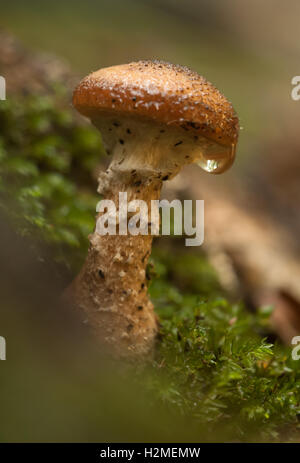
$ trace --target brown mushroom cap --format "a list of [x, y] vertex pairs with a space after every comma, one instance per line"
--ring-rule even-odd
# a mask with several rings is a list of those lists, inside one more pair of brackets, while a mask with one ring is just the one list
[[189, 68], [160, 61], [140, 61], [127, 64], [104, 68], [91, 74], [82, 80], [74, 92], [73, 99], [73, 104], [80, 113], [92, 119], [101, 113], [113, 112], [120, 115], [133, 116], [135, 115], [171, 126], [179, 127], [196, 135], [201, 135], [221, 145], [229, 146], [236, 145], [238, 136], [239, 127], [238, 118], [230, 102], [207, 80]]

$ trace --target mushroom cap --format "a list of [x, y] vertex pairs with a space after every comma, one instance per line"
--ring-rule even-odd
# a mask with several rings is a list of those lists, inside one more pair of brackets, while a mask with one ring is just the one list
[[229, 146], [236, 145], [239, 131], [239, 123], [238, 118], [230, 102], [209, 82], [202, 76], [186, 67], [161, 61], [139, 61], [128, 64], [119, 65], [101, 69], [91, 74], [82, 80], [75, 90], [73, 96], [73, 104], [80, 113], [92, 119], [102, 113], [110, 112], [126, 116], [136, 116], [183, 129], [190, 132], [194, 135], [201, 135], [221, 145]]

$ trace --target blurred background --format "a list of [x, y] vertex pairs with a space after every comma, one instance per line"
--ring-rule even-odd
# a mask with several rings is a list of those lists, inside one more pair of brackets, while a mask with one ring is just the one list
[[55, 54], [68, 63], [80, 78], [98, 68], [140, 59], [160, 59], [192, 67], [211, 81], [233, 102], [245, 131], [241, 132], [240, 152], [257, 156], [262, 140], [278, 137], [296, 124], [297, 108], [290, 96], [292, 76], [297, 74], [296, 64], [299, 51], [299, 42], [297, 38], [297, 20], [300, 6], [296, 0], [289, 1], [289, 7], [283, 10], [280, 0], [267, 0], [262, 4], [258, 0], [241, 2], [237, 0], [227, 0], [220, 2], [216, 0], [179, 2], [175, 0], [85, 1], [40, 2], [31, 0], [25, 3], [17, 0], [2, 7], [1, 26], [14, 34], [32, 50]]
[[[287, 438], [286, 426], [299, 416], [299, 380], [296, 366], [286, 365], [287, 355], [283, 343], [289, 345], [292, 337], [300, 333], [300, 247], [299, 243], [300, 155], [299, 123], [300, 103], [291, 99], [292, 77], [299, 74], [299, 1], [291, 0], [284, 7], [280, 0], [184, 0], [84, 0], [61, 1], [15, 0], [1, 5], [0, 26], [0, 74], [6, 78], [8, 100], [0, 103], [0, 200], [2, 247], [1, 268], [3, 292], [0, 334], [7, 337], [9, 360], [0, 364], [4, 387], [0, 400], [9, 423], [1, 431], [0, 440], [184, 440], [212, 439], [206, 431], [207, 422], [214, 422], [213, 440], [252, 439], [257, 424], [272, 421], [269, 434], [255, 439]], [[172, 355], [173, 343], [166, 341], [150, 370], [147, 391], [156, 391], [155, 398], [141, 397], [143, 413], [135, 397], [141, 385], [117, 367], [129, 382], [120, 395], [114, 369], [99, 357], [78, 320], [57, 302], [60, 293], [78, 271], [87, 249], [87, 236], [93, 228], [97, 172], [107, 164], [99, 134], [71, 108], [71, 91], [81, 78], [102, 67], [134, 61], [140, 59], [160, 59], [191, 67], [218, 87], [232, 103], [239, 117], [241, 129], [236, 161], [231, 170], [220, 176], [208, 175], [199, 169], [187, 168], [172, 182], [166, 182], [164, 196], [204, 199], [206, 207], [204, 247], [193, 255], [178, 239], [156, 242], [151, 264], [156, 275], [150, 291], [161, 319], [165, 338], [174, 333], [182, 361], [174, 360], [169, 370], [159, 373], [168, 355]], [[282, 346], [269, 378], [283, 378], [276, 397], [262, 388], [254, 399], [249, 390], [245, 407], [238, 392], [256, 372], [243, 365], [243, 378], [238, 377], [234, 366], [225, 374], [223, 367], [207, 371], [207, 382], [201, 382], [194, 369], [198, 353], [186, 360], [177, 327], [199, 303], [214, 304], [211, 317], [216, 316], [219, 296], [227, 300], [222, 309], [229, 321], [235, 317], [235, 304], [240, 303], [245, 307], [239, 338], [255, 333], [258, 344], [264, 336]], [[250, 323], [248, 316], [256, 317], [259, 306], [274, 307], [268, 328], [259, 320]], [[192, 383], [177, 385], [173, 377], [185, 364], [193, 378]], [[216, 351], [223, 348], [222, 333], [214, 341]], [[176, 426], [169, 415], [173, 408], [178, 412]], [[232, 415], [237, 421], [237, 428], [227, 427]], [[210, 337], [202, 354], [213, 349]], [[189, 410], [195, 399], [199, 405], [196, 412]], [[218, 401], [233, 411], [223, 413]], [[56, 333], [58, 344], [54, 343], [51, 333]], [[213, 318], [204, 328], [209, 332]], [[196, 420], [192, 425], [189, 419], [191, 413]], [[237, 333], [229, 331], [228, 339]]]

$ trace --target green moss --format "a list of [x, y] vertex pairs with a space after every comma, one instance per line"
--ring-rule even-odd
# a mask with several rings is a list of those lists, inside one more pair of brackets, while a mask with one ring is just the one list
[[65, 104], [64, 95], [57, 94], [55, 98], [41, 95], [7, 100], [0, 105], [0, 208], [8, 214], [19, 233], [26, 236], [34, 234], [37, 244], [41, 242], [51, 248], [55, 260], [77, 267], [81, 263], [87, 248], [87, 237], [93, 228], [96, 203], [98, 199], [95, 193], [96, 185], [91, 176], [91, 172], [96, 166], [104, 152], [101, 148], [101, 139], [97, 131], [89, 127], [78, 125], [71, 111], [64, 109]]
[[[230, 439], [250, 440], [282, 438], [282, 432], [288, 427], [289, 431], [286, 438], [291, 438], [298, 427], [298, 418], [300, 410], [300, 363], [292, 360], [290, 349], [278, 344], [273, 345], [265, 339], [271, 334], [269, 323], [270, 307], [263, 308], [255, 314], [249, 312], [242, 303], [231, 303], [222, 296], [216, 279], [213, 283], [213, 272], [203, 257], [187, 256], [183, 257], [179, 254], [163, 252], [163, 265], [160, 259], [155, 267], [158, 275], [151, 284], [150, 292], [161, 321], [160, 338], [157, 354], [149, 380], [150, 388], [158, 397], [158, 402], [164, 403], [174, 415], [179, 414], [188, 417], [200, 429], [205, 425], [208, 432], [213, 436], [220, 435], [220, 431]], [[173, 284], [184, 276], [188, 279], [187, 287], [181, 291]], [[209, 294], [207, 283], [208, 275], [211, 289]], [[205, 283], [202, 292], [200, 283]]]

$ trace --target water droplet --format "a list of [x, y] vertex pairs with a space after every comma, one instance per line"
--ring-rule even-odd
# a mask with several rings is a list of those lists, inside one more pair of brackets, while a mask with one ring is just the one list
[[218, 174], [222, 173], [231, 167], [235, 158], [236, 146], [234, 144], [229, 147], [224, 146], [215, 144], [205, 147], [202, 152], [200, 157], [195, 161], [202, 169], [209, 173]]
[[218, 170], [218, 161], [214, 160], [209, 160], [206, 162], [205, 169], [205, 170], [211, 173], [215, 171], [217, 168]]

